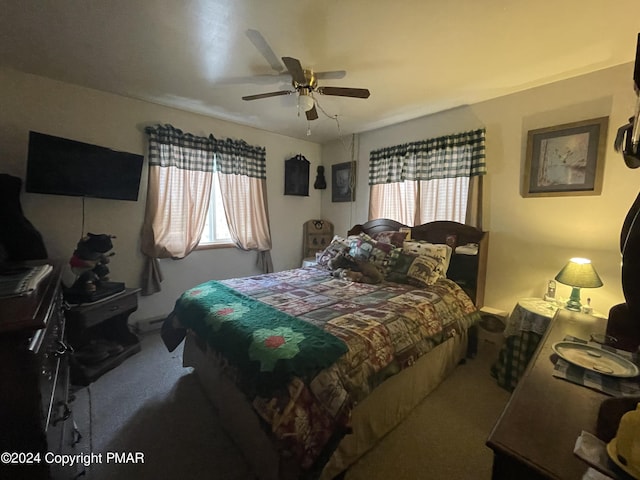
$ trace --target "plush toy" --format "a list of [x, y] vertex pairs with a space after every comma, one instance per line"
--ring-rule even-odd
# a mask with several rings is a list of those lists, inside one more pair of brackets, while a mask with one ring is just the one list
[[105, 234], [95, 234], [89, 233], [79, 241], [75, 250], [69, 262], [72, 272], [78, 277], [71, 288], [77, 291], [83, 291], [88, 293], [95, 292], [101, 283], [108, 280], [109, 269], [106, 265], [110, 262], [109, 258], [115, 254], [114, 252], [109, 252], [113, 247], [111, 239], [116, 237]]
[[328, 262], [328, 266], [334, 277], [356, 282], [372, 284], [380, 283], [383, 279], [383, 275], [375, 265], [363, 260], [357, 260], [346, 254], [339, 254]]
[[339, 268], [332, 271], [332, 275], [337, 278], [353, 282], [363, 282], [363, 274], [360, 272], [354, 271], [350, 269], [343, 268]]

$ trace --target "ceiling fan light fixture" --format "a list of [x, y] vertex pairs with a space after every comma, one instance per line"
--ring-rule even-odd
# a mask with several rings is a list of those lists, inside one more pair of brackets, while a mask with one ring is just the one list
[[301, 109], [306, 112], [306, 111], [310, 111], [314, 106], [314, 100], [310, 95], [300, 93], [298, 99], [298, 104]]

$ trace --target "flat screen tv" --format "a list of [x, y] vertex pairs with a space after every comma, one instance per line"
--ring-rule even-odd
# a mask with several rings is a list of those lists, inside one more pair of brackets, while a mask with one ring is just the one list
[[143, 156], [125, 152], [116, 151], [103, 147], [31, 131], [29, 137], [26, 180], [25, 187], [27, 192], [36, 193], [137, 201], [143, 161]]

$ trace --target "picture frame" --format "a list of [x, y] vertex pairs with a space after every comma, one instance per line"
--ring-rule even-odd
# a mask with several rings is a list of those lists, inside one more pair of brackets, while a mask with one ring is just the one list
[[608, 124], [608, 116], [528, 131], [526, 154], [521, 191], [522, 197], [580, 196], [578, 195], [600, 195], [602, 190], [604, 162]]
[[352, 202], [355, 198], [355, 176], [356, 162], [346, 162], [332, 165], [332, 182], [331, 186], [332, 190], [332, 202]]

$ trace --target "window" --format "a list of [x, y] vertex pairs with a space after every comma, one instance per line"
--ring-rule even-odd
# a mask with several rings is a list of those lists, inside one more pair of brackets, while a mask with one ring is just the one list
[[212, 245], [224, 245], [233, 244], [230, 232], [228, 226], [223, 206], [219, 179], [218, 175], [214, 175], [212, 182], [212, 192], [204, 228], [198, 247], [204, 247]]
[[[147, 201], [140, 248], [147, 259], [143, 276], [142, 295], [150, 295], [159, 291], [162, 278], [158, 258], [184, 258], [200, 245], [205, 224], [208, 223], [205, 241], [214, 246], [233, 234], [233, 245], [244, 250], [258, 250], [258, 267], [265, 273], [274, 271], [270, 255], [271, 243], [266, 201], [266, 151], [264, 147], [254, 147], [242, 140], [216, 139], [213, 135], [198, 137], [167, 124], [144, 128], [149, 137], [149, 161]], [[222, 213], [225, 205], [227, 214]], [[248, 223], [252, 228], [245, 228]]]
[[[389, 218], [410, 226], [440, 220], [447, 220], [475, 224], [480, 222], [479, 200], [481, 189], [480, 176], [484, 175], [486, 171], [484, 160], [484, 129], [380, 149], [370, 152], [369, 176], [370, 194], [369, 219]], [[473, 200], [469, 195], [474, 190]]]
[[465, 223], [469, 185], [469, 178], [463, 177], [456, 178], [437, 179], [422, 181], [408, 181], [385, 184], [372, 185], [370, 193], [370, 218], [389, 218], [408, 225], [415, 225], [440, 220], [447, 220]]

